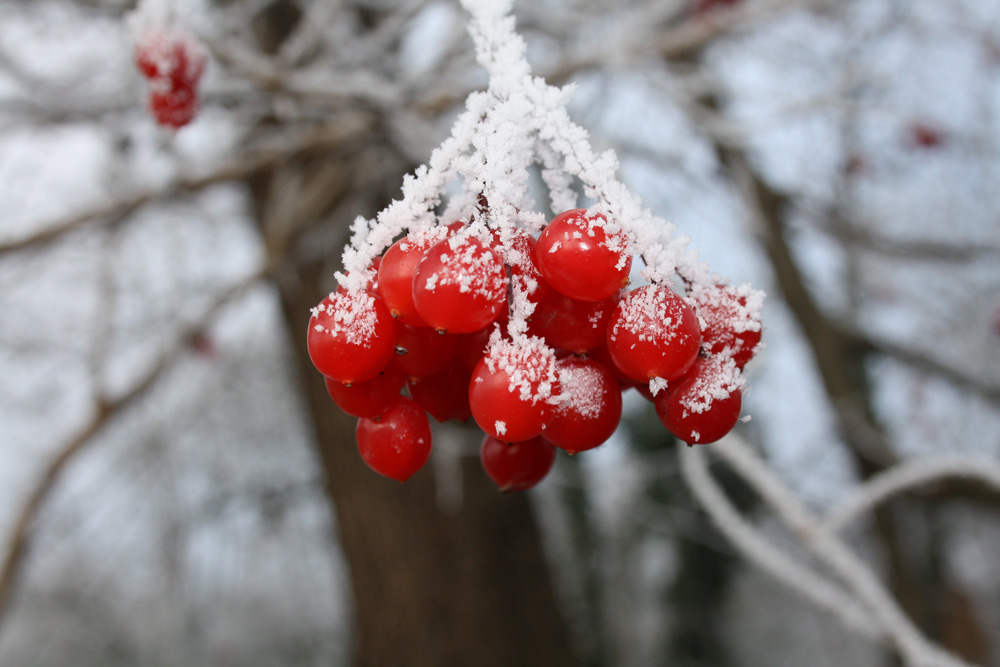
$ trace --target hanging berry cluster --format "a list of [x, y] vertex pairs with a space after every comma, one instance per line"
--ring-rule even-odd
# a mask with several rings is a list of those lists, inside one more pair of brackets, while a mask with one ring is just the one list
[[[138, 71], [149, 83], [148, 109], [158, 124], [174, 129], [185, 126], [195, 118], [199, 107], [198, 86], [206, 65], [206, 54], [199, 42], [182, 27], [179, 22], [168, 16], [155, 16], [156, 6], [149, 2], [143, 2], [133, 17], [133, 25], [144, 21], [147, 25], [135, 31], [135, 60]], [[145, 9], [151, 6], [155, 9]]]
[[[314, 309], [308, 331], [308, 350], [336, 405], [359, 419], [356, 435], [361, 456], [376, 472], [404, 482], [425, 464], [432, 450], [428, 414], [438, 421], [474, 419], [485, 434], [480, 453], [485, 472], [505, 491], [529, 489], [548, 473], [559, 447], [573, 454], [599, 446], [612, 435], [621, 417], [623, 391], [636, 387], [654, 402], [661, 421], [677, 438], [692, 444], [714, 442], [729, 432], [740, 418], [743, 367], [759, 346], [762, 293], [747, 286], [730, 287], [696, 258], [670, 224], [650, 214], [615, 177], [617, 162], [612, 152], [594, 156], [585, 131], [573, 124], [564, 108], [568, 93], [531, 76], [506, 2], [468, 1], [479, 60], [491, 72], [488, 91], [472, 94], [451, 135], [403, 185], [403, 196], [372, 220], [357, 219], [339, 278], [340, 287]], [[534, 209], [526, 182], [535, 168], [546, 184], [553, 210], [564, 211], [549, 221]], [[634, 257], [643, 262], [641, 287], [628, 289]], [[576, 208], [575, 178], [594, 203], [589, 209]], [[445, 203], [442, 196], [456, 180], [461, 190]]]

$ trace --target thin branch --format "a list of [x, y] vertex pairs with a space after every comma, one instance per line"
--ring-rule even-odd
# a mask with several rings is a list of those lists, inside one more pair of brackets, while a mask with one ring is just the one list
[[995, 459], [983, 456], [951, 455], [947, 456], [937, 456], [906, 462], [873, 477], [857, 488], [837, 507], [828, 513], [817, 529], [821, 532], [833, 534], [840, 531], [850, 522], [893, 496], [921, 486], [953, 478], [976, 480], [1000, 491], [1000, 466]]
[[38, 513], [62, 475], [68, 463], [83, 450], [118, 416], [144, 396], [169, 371], [188, 348], [192, 338], [210, 326], [222, 308], [270, 273], [272, 267], [265, 267], [219, 295], [199, 319], [181, 332], [174, 344], [132, 388], [125, 393], [112, 399], [98, 402], [92, 418], [60, 447], [57, 454], [47, 464], [17, 516], [0, 569], [0, 631], [3, 626], [3, 620], [20, 567], [29, 545], [32, 532]]
[[787, 551], [774, 545], [743, 517], [726, 497], [723, 491], [710, 475], [706, 458], [701, 447], [686, 447], [680, 455], [683, 474], [694, 495], [722, 532], [737, 548], [742, 555], [786, 585], [802, 594], [819, 607], [838, 617], [849, 627], [860, 633], [876, 638], [882, 637], [882, 633], [871, 613], [838, 585], [792, 558]]
[[[871, 610], [889, 641], [908, 665], [919, 667], [953, 667], [968, 666], [966, 662], [942, 649], [927, 639], [903, 612], [868, 566], [830, 532], [818, 531], [819, 519], [809, 511], [767, 465], [738, 437], [732, 435], [708, 448], [719, 455], [756, 490], [797, 538], [822, 562], [834, 572], [851, 588], [858, 599]], [[702, 448], [691, 448], [681, 454], [685, 469], [706, 465]], [[703, 484], [703, 480], [693, 479], [692, 484]]]
[[1000, 385], [974, 376], [939, 360], [933, 358], [924, 352], [880, 338], [869, 337], [862, 339], [876, 351], [894, 358], [923, 372], [940, 377], [961, 388], [973, 392], [994, 403], [1000, 405]]
[[324, 127], [279, 147], [262, 149], [239, 157], [206, 175], [194, 177], [181, 177], [162, 187], [152, 189], [124, 198], [102, 204], [90, 210], [39, 225], [40, 231], [17, 240], [0, 243], [0, 256], [16, 252], [40, 248], [76, 230], [126, 217], [147, 204], [184, 192], [195, 192], [217, 184], [244, 179], [253, 174], [306, 154], [326, 150], [357, 138], [367, 132], [371, 126], [371, 120], [361, 115], [340, 116]]
[[942, 242], [888, 238], [874, 233], [855, 224], [845, 225], [826, 224], [821, 228], [842, 243], [864, 250], [909, 261], [944, 262], [965, 262], [1000, 258], [1000, 247], [980, 244], [958, 244]]

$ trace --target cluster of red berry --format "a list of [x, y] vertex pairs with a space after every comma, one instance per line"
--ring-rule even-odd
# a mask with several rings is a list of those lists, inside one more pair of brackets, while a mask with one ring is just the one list
[[188, 124], [194, 119], [199, 107], [197, 87], [205, 69], [206, 61], [205, 53], [193, 38], [178, 30], [161, 29], [144, 32], [136, 44], [136, 64], [140, 72], [149, 82], [149, 108], [155, 120], [161, 125], [176, 129]]
[[[459, 222], [409, 233], [374, 261], [365, 290], [338, 289], [313, 310], [307, 344], [314, 364], [325, 377], [330, 396], [345, 412], [358, 417], [357, 440], [361, 456], [377, 472], [403, 482], [423, 466], [430, 454], [431, 434], [426, 412], [439, 421], [474, 419], [486, 434], [480, 453], [485, 472], [505, 491], [528, 489], [542, 479], [553, 465], [556, 446], [572, 453], [594, 448], [610, 438], [622, 415], [622, 392], [635, 386], [654, 402], [660, 419], [675, 436], [689, 443], [708, 443], [723, 437], [738, 421], [741, 404], [739, 370], [751, 357], [760, 340], [760, 324], [735, 289], [721, 285], [694, 291], [686, 300], [664, 285], [647, 285], [626, 292], [632, 260], [627, 237], [600, 217], [577, 208], [555, 217], [536, 238], [518, 228], [479, 237]], [[524, 332], [504, 325], [523, 298], [535, 305]], [[400, 394], [405, 383], [410, 397]]]

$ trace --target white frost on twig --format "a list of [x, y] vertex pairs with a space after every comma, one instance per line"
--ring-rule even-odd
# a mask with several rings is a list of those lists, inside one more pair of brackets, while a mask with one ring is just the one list
[[[518, 254], [510, 247], [514, 226], [537, 232], [545, 221], [529, 197], [527, 186], [531, 168], [538, 164], [553, 207], [558, 213], [575, 207], [578, 198], [571, 185], [578, 179], [586, 196], [596, 201], [589, 213], [603, 215], [609, 236], [621, 230], [629, 241], [628, 254], [641, 253], [645, 266], [643, 276], [652, 283], [669, 284], [675, 271], [689, 287], [711, 285], [719, 280], [688, 246], [689, 238], [676, 235], [676, 227], [642, 207], [641, 200], [616, 178], [618, 159], [611, 150], [596, 156], [586, 131], [572, 121], [565, 107], [573, 87], [557, 88], [531, 75], [523, 39], [516, 33], [509, 0], [461, 0], [471, 15], [469, 30], [476, 47], [478, 62], [490, 73], [487, 91], [472, 93], [450, 136], [431, 155], [429, 162], [404, 180], [402, 197], [380, 212], [375, 220], [358, 219], [353, 226], [351, 243], [344, 253], [345, 273], [336, 277], [350, 291], [361, 291], [369, 279], [371, 262], [402, 233], [460, 219], [471, 223], [460, 232], [488, 240], [491, 229], [498, 231], [506, 263], [517, 266]], [[525, 321], [534, 308], [519, 285], [514, 283], [508, 332], [513, 339], [522, 340], [526, 331]], [[452, 198], [446, 217], [438, 218], [434, 211], [443, 204], [446, 188], [458, 180], [461, 192]], [[758, 311], [764, 293], [744, 287], [748, 307]]]
[[989, 457], [966, 455], [948, 455], [923, 458], [902, 463], [871, 478], [857, 488], [837, 507], [828, 513], [818, 530], [822, 532], [837, 533], [853, 520], [895, 495], [925, 484], [947, 478], [961, 478], [978, 480], [1000, 491], [1000, 463]]
[[[895, 648], [906, 664], [915, 667], [968, 667], [968, 663], [942, 649], [927, 639], [904, 613], [870, 568], [831, 532], [818, 530], [821, 521], [802, 504], [794, 494], [763, 461], [737, 436], [731, 434], [711, 447], [711, 451], [722, 458], [754, 488], [801, 543], [851, 590], [856, 602], [866, 608], [880, 629], [880, 634]], [[681, 456], [685, 477], [698, 497], [705, 502], [706, 482], [711, 483], [702, 449], [682, 451]], [[721, 530], [738, 544], [741, 538], [732, 517], [717, 518], [718, 508], [705, 503]], [[816, 591], [807, 587], [817, 582], [801, 582], [806, 585], [792, 585], [810, 599], [817, 600]]]

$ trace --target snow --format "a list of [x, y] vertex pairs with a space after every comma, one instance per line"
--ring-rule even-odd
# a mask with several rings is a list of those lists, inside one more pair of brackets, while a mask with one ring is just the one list
[[686, 304], [680, 297], [667, 288], [648, 285], [629, 292], [620, 302], [613, 316], [609, 331], [609, 340], [616, 340], [620, 331], [624, 330], [637, 336], [639, 340], [655, 340], [667, 342], [674, 339], [677, 335], [684, 317]]
[[508, 391], [517, 394], [522, 401], [534, 404], [539, 401], [550, 402], [558, 382], [558, 376], [554, 351], [546, 345], [542, 339], [537, 337], [521, 337], [515, 342], [501, 338], [498, 329], [491, 338], [489, 350], [485, 358], [487, 367], [492, 374], [505, 373], [508, 377]]
[[593, 418], [598, 416], [605, 407], [607, 390], [604, 381], [604, 373], [600, 369], [588, 364], [568, 364], [560, 366], [559, 373], [560, 393], [558, 399], [559, 403], [557, 410], [561, 413], [572, 412], [585, 418]]
[[312, 309], [312, 319], [317, 323], [313, 326], [317, 332], [326, 332], [333, 336], [341, 337], [350, 344], [361, 347], [370, 347], [373, 339], [376, 335], [376, 326], [378, 319], [374, 298], [365, 292], [359, 293], [334, 293], [326, 300]]

